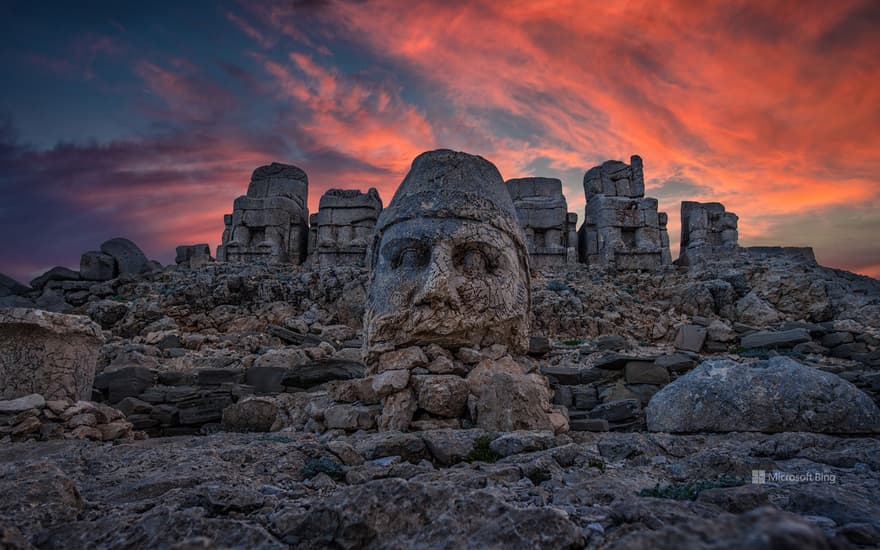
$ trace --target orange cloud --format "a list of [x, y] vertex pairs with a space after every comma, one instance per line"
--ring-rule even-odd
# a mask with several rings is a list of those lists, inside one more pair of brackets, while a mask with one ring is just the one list
[[[880, 99], [880, 47], [868, 27], [857, 22], [878, 11], [870, 3], [848, 2], [764, 6], [751, 3], [633, 2], [622, 3], [534, 2], [401, 3], [382, 0], [368, 3], [338, 3], [325, 14], [348, 38], [365, 44], [375, 56], [391, 60], [435, 88], [469, 119], [467, 135], [482, 135], [485, 153], [507, 177], [524, 175], [533, 160], [543, 158], [552, 171], [579, 173], [605, 158], [624, 158], [635, 152], [645, 157], [648, 177], [657, 184], [683, 171], [712, 192], [695, 199], [721, 200], [740, 217], [744, 242], [770, 227], [760, 216], [784, 216], [818, 208], [862, 203], [878, 195]], [[345, 134], [349, 127], [336, 125], [335, 144], [358, 154], [368, 154], [366, 143], [395, 139], [376, 128], [365, 134]], [[537, 133], [517, 135], [496, 131], [498, 112], [528, 120]], [[570, 205], [584, 206], [580, 181], [565, 181]], [[453, 131], [439, 134], [445, 145], [469, 144]], [[661, 204], [672, 213], [672, 233], [677, 233], [678, 201]], [[313, 78], [326, 78], [317, 67], [304, 63], [299, 67]], [[400, 129], [386, 126], [391, 135]]]

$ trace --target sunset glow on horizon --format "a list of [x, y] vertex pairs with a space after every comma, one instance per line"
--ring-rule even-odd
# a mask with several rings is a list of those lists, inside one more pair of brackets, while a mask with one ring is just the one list
[[86, 9], [62, 2], [54, 6], [13, 1], [0, 6], [3, 32], [0, 48], [8, 83], [0, 92], [0, 228], [10, 241], [0, 249], [0, 271], [25, 282], [56, 264], [77, 268], [80, 254], [117, 235], [131, 238], [152, 258], [172, 263], [175, 245], [208, 242], [215, 250], [234, 199], [245, 192], [253, 168], [275, 161], [298, 165], [309, 175], [309, 210], [315, 213], [320, 195], [329, 188], [377, 188], [386, 205], [417, 154], [441, 147], [476, 153], [495, 163], [504, 177], [545, 176], [561, 178], [570, 210], [584, 220], [583, 172], [605, 160], [644, 158], [647, 196], [656, 197], [669, 216], [670, 238], [676, 258], [681, 200], [718, 201], [739, 216], [740, 245], [813, 246], [820, 263], [880, 278], [880, 3], [872, 1], [808, 2], [524, 2], [405, 2], [383, 0], [225, 3], [187, 2], [156, 7], [93, 3]]

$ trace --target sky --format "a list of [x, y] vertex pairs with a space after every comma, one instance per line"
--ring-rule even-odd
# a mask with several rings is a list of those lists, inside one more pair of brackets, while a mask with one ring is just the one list
[[417, 154], [442, 147], [480, 155], [495, 163], [504, 177], [547, 176], [561, 178], [570, 209], [584, 219], [583, 172], [607, 159], [644, 158], [647, 196], [657, 197], [668, 218], [674, 258], [677, 254], [681, 200], [719, 201], [738, 215], [741, 245], [813, 246], [820, 263], [878, 277], [880, 269], [880, 1], [866, 0], [723, 1], [438, 1], [134, 2], [41, 2], [6, 0], [0, 3], [0, 59], [4, 75], [0, 103], [0, 271], [25, 282], [56, 264], [77, 268], [80, 255], [114, 236], [130, 237], [153, 259], [173, 263], [175, 245], [207, 242], [215, 249], [234, 198], [245, 193], [252, 169], [274, 161], [295, 164], [309, 173], [309, 210], [315, 212], [320, 195], [329, 188], [377, 188], [386, 205]]

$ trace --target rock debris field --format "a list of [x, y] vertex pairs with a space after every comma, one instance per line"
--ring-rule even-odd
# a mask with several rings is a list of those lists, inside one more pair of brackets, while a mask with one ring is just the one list
[[276, 163], [259, 168], [223, 223], [216, 257], [206, 243], [179, 246], [175, 266], [152, 261], [131, 241], [117, 237], [82, 255], [79, 271], [57, 266], [25, 285], [0, 274], [0, 548], [877, 548], [880, 542], [880, 281], [819, 265], [808, 248], [739, 246], [737, 216], [718, 203], [683, 202], [681, 256], [671, 261], [666, 215], [646, 193], [642, 158], [604, 163], [585, 172], [586, 217], [579, 229], [557, 179], [537, 177], [505, 181], [491, 161], [464, 153], [440, 149], [420, 154], [387, 206], [375, 190], [333, 189], [322, 196], [318, 213], [308, 214], [308, 175], [295, 166]]

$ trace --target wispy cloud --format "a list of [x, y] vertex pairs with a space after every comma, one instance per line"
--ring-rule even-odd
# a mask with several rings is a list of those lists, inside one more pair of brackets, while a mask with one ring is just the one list
[[[247, 45], [240, 50], [141, 51], [128, 46], [139, 31], [130, 21], [119, 22], [117, 35], [78, 33], [68, 41], [70, 54], [60, 57], [39, 49], [28, 52], [33, 69], [87, 80], [104, 58], [124, 59], [141, 87], [130, 99], [132, 116], [146, 121], [149, 129], [109, 143], [69, 143], [38, 151], [3, 133], [0, 187], [14, 215], [3, 222], [18, 231], [23, 243], [0, 253], [1, 266], [73, 260], [105, 238], [124, 233], [138, 239], [151, 254], [166, 259], [177, 242], [218, 242], [224, 213], [245, 187], [251, 169], [270, 160], [295, 163], [309, 172], [311, 209], [328, 187], [378, 187], [387, 202], [416, 154], [434, 147], [452, 147], [482, 155], [496, 163], [505, 177], [545, 175], [563, 178], [570, 209], [582, 213], [584, 199], [581, 178], [586, 169], [605, 160], [639, 154], [645, 159], [648, 194], [659, 197], [676, 241], [680, 200], [719, 200], [739, 216], [743, 243], [815, 244], [820, 261], [873, 274], [880, 264], [874, 239], [880, 180], [880, 42], [873, 37], [880, 10], [871, 0], [764, 3], [744, 2], [500, 2], [477, 0], [455, 3], [339, 0], [324, 2], [248, 2], [217, 12], [218, 22]], [[219, 44], [215, 38], [194, 30], [190, 41]]]

